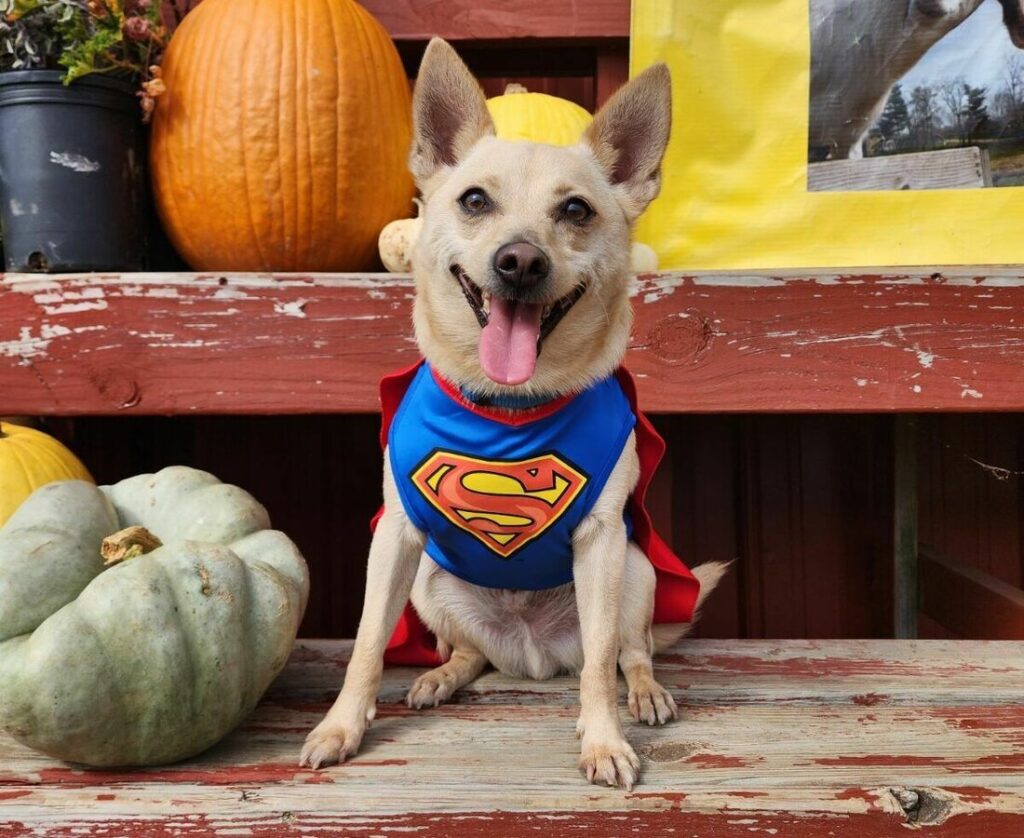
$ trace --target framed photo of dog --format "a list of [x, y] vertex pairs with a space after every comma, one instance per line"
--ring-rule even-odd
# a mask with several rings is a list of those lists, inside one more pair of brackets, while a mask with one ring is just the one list
[[703, 269], [1017, 263], [1024, 260], [1024, 242], [1017, 229], [1024, 212], [1024, 0], [746, 0], [708, 4], [634, 0], [631, 63], [634, 73], [658, 60], [669, 64], [674, 84], [673, 133], [665, 160], [663, 190], [639, 224], [637, 239], [652, 244], [665, 268]]

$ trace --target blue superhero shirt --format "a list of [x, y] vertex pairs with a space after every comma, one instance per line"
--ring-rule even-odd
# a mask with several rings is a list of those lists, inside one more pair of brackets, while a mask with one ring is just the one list
[[516, 413], [475, 406], [424, 363], [415, 374], [391, 423], [387, 440], [392, 471], [405, 511], [415, 525], [428, 534], [425, 551], [442, 567], [467, 582], [486, 587], [528, 590], [552, 588], [572, 581], [572, 532], [594, 506], [637, 421], [617, 377], [606, 378], [580, 394]]

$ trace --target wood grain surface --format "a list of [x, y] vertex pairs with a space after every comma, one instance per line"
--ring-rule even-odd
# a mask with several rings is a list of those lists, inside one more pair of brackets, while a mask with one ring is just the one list
[[[378, 377], [417, 358], [410, 325], [411, 279], [392, 275], [280, 275], [134, 274], [74, 276], [6, 275], [0, 283], [0, 413], [46, 414], [335, 413], [376, 410]], [[635, 287], [636, 321], [628, 364], [639, 378], [642, 407], [655, 412], [933, 411], [1003, 411], [1024, 409], [1024, 275], [1019, 268], [919, 273], [876, 272], [845, 275], [665, 274], [641, 276]]]
[[253, 716], [227, 740], [199, 759], [158, 770], [93, 773], [48, 759], [0, 737], [0, 835], [193, 836], [324, 834], [379, 835], [595, 835], [657, 834], [735, 836], [893, 836], [905, 825], [943, 827], [934, 833], [943, 836], [1012, 836], [1024, 829], [1024, 654], [1019, 644], [933, 641], [685, 641], [658, 663], [657, 674], [681, 702], [680, 720], [653, 730], [623, 720], [644, 765], [640, 784], [631, 792], [587, 785], [576, 771], [577, 682], [569, 677], [531, 683], [487, 673], [450, 705], [417, 713], [400, 702], [416, 671], [386, 670], [377, 719], [353, 762], [317, 773], [296, 766], [301, 741], [333, 699], [350, 646], [346, 642], [302, 641], [285, 672]]

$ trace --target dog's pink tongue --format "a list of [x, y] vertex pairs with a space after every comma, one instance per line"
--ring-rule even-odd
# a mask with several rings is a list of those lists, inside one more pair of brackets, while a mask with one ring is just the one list
[[492, 296], [488, 324], [482, 330], [479, 347], [480, 361], [485, 374], [495, 382], [508, 385], [520, 384], [529, 380], [534, 373], [537, 357], [537, 346], [540, 332], [542, 305], [512, 301]]

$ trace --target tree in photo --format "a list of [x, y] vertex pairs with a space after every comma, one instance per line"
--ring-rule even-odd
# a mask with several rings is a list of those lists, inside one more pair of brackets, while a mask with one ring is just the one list
[[987, 93], [986, 89], [982, 87], [972, 87], [965, 84], [966, 111], [965, 116], [965, 136], [968, 141], [976, 141], [989, 135], [990, 123], [991, 122], [986, 101]]
[[1024, 59], [1015, 55], [1007, 63], [1002, 76], [1003, 88], [993, 96], [993, 113], [1002, 125], [1002, 135], [1007, 136], [1019, 136], [1024, 134]]
[[895, 151], [901, 149], [911, 129], [910, 113], [900, 84], [896, 83], [893, 87], [876, 127], [882, 143], [883, 151]]
[[965, 128], [967, 113], [967, 99], [965, 91], [968, 87], [963, 76], [949, 81], [944, 82], [938, 86], [938, 96], [946, 112], [957, 145], [961, 146], [966, 144]]
[[936, 91], [928, 85], [916, 86], [911, 93], [910, 110], [910, 125], [911, 145], [913, 150], [920, 151], [931, 150], [936, 144], [938, 130], [940, 126], [938, 96]]

